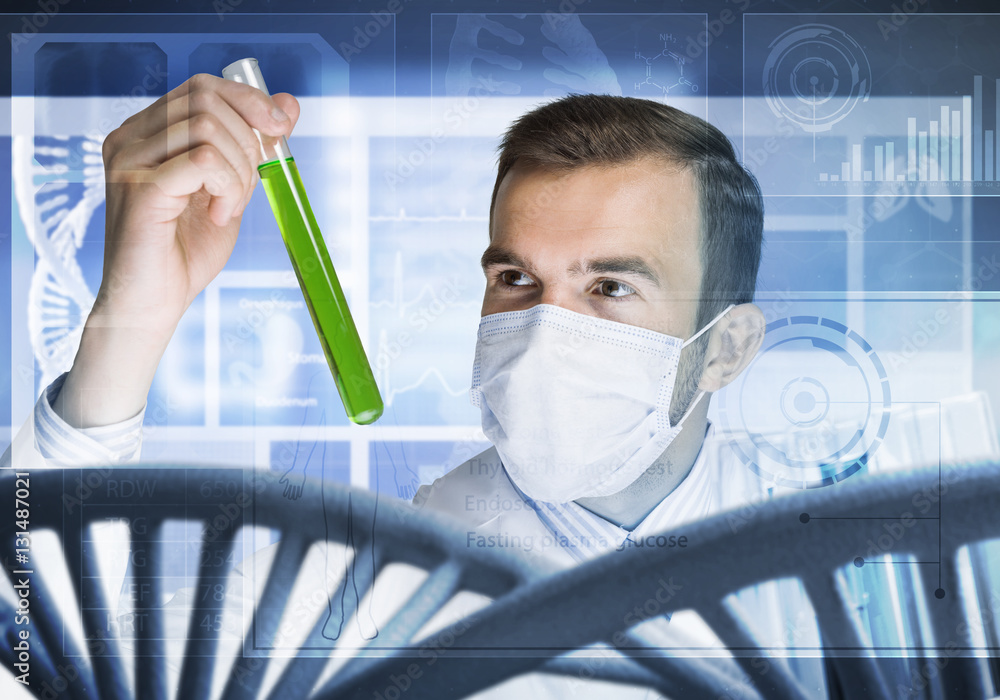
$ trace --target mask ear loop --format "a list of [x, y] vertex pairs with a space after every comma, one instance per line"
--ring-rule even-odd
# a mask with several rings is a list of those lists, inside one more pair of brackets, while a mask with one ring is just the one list
[[703, 334], [709, 330], [722, 318], [731, 310], [735, 308], [735, 304], [731, 304], [709, 322], [700, 330], [693, 335], [688, 339], [682, 343], [682, 348], [685, 347], [693, 342]]
[[[696, 340], [703, 334], [710, 329], [731, 310], [735, 307], [735, 304], [731, 304], [702, 328], [682, 344], [682, 349]], [[674, 427], [680, 427], [691, 414], [700, 401], [704, 396], [706, 392], [703, 390], [699, 390], [695, 397], [691, 402], [685, 412]]]

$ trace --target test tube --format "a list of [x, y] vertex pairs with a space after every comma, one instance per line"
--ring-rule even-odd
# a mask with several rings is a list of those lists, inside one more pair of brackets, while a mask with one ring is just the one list
[[[356, 424], [369, 424], [380, 418], [384, 407], [376, 382], [327, 249], [311, 208], [297, 167], [284, 137], [269, 137], [254, 130], [260, 143], [261, 159], [258, 171], [327, 361], [349, 419]], [[256, 59], [245, 58], [228, 65], [222, 72], [224, 78], [252, 86], [269, 95]]]

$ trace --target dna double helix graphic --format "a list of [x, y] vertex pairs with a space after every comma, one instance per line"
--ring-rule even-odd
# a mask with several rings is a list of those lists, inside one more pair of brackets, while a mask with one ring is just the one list
[[77, 256], [91, 219], [104, 200], [104, 177], [101, 143], [95, 136], [33, 136], [15, 135], [12, 140], [12, 185], [21, 220], [36, 257], [29, 293], [28, 327], [33, 354], [42, 374], [40, 386], [46, 386], [57, 376], [70, 367], [79, 344], [84, 322], [94, 302], [94, 295], [84, 278]]

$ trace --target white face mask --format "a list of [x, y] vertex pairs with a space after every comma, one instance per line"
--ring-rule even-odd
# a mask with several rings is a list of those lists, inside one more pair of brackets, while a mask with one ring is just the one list
[[679, 433], [683, 423], [704, 392], [700, 392], [677, 425], [670, 425], [669, 412], [682, 348], [697, 339], [733, 307], [728, 308], [687, 341], [642, 328], [577, 313], [552, 305], [540, 304], [526, 310], [491, 314], [480, 319], [470, 399], [481, 408], [483, 431], [495, 447], [510, 478], [523, 493], [534, 500], [562, 503], [586, 497], [605, 496], [620, 492], [646, 471]]

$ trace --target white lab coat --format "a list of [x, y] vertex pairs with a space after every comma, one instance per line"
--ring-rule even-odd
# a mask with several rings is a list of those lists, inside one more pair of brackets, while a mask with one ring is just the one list
[[[420, 487], [412, 502], [420, 508], [429, 508], [456, 518], [477, 534], [497, 543], [531, 543], [531, 550], [522, 547], [521, 553], [545, 570], [570, 568], [578, 563], [566, 550], [553, 541], [552, 533], [530, 508], [512, 508], [489, 511], [468, 507], [479, 500], [496, 503], [525, 503], [501, 467], [495, 448], [491, 448], [450, 471], [432, 484]], [[735, 460], [728, 446], [709, 439], [694, 468], [708, 470], [702, 476], [717, 484], [727, 484], [727, 489], [714, 489], [700, 516], [748, 506], [767, 495], [758, 479]], [[539, 674], [531, 674], [508, 682], [481, 694], [482, 698], [496, 699], [522, 696], [536, 698], [660, 698], [657, 693], [643, 689], [576, 678], [565, 678]], [[661, 618], [648, 621], [638, 627], [647, 638], [662, 648], [715, 647], [719, 652], [691, 652], [692, 656], [709, 656], [726, 657], [725, 646], [695, 613], [682, 611], [673, 615], [669, 623]], [[609, 653], [594, 650], [587, 652], [596, 668]]]
[[492, 447], [452, 470], [431, 484], [419, 487], [412, 504], [422, 509], [428, 509], [454, 517], [482, 536], [494, 538], [493, 542], [519, 543], [532, 542], [531, 550], [520, 548], [521, 553], [544, 570], [555, 567], [560, 569], [572, 566], [576, 563], [563, 547], [537, 545], [551, 539], [551, 533], [528, 507], [506, 512], [499, 510], [495, 513], [468, 507], [469, 499], [513, 503], [525, 503], [501, 467], [501, 461], [495, 449]]
[[35, 444], [34, 411], [32, 411], [16, 434], [13, 441], [7, 448], [0, 459], [0, 468], [14, 468], [18, 470], [23, 470], [52, 467], [38, 450]]
[[[139, 459], [145, 407], [135, 416], [114, 425], [77, 430], [65, 423], [49, 405], [48, 398], [58, 394], [66, 377], [64, 373], [46, 387], [0, 459], [0, 468], [13, 468], [20, 470], [61, 467], [73, 468], [91, 465], [102, 467], [110, 465], [136, 463]], [[48, 431], [36, 430], [36, 420], [42, 420]], [[40, 447], [40, 443], [45, 443], [45, 449]]]

